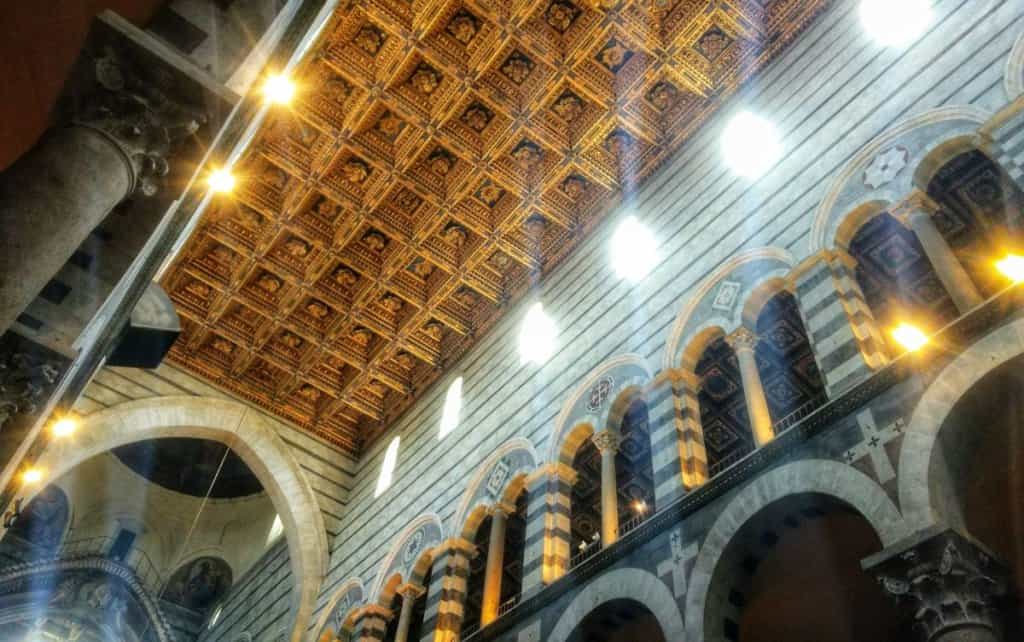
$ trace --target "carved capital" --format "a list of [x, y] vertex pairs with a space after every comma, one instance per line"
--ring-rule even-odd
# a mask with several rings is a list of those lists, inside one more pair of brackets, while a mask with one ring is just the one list
[[421, 586], [409, 583], [404, 583], [397, 588], [396, 591], [405, 600], [415, 601], [426, 592], [425, 588]]
[[596, 433], [592, 437], [592, 441], [599, 451], [604, 455], [606, 452], [617, 453], [621, 444], [622, 440], [621, 436], [617, 433], [610, 430], [606, 430]]
[[908, 228], [912, 228], [915, 217], [924, 217], [929, 218], [941, 209], [939, 205], [928, 196], [927, 193], [921, 190], [914, 190], [900, 202], [889, 208], [890, 214]]
[[935, 529], [920, 534], [892, 552], [885, 551], [865, 561], [865, 567], [875, 573], [883, 589], [908, 607], [925, 641], [938, 639], [947, 632], [956, 630], [997, 633], [1002, 628], [996, 602], [1006, 591], [1006, 573], [986, 549], [951, 530], [939, 531]]
[[208, 119], [202, 110], [173, 100], [159, 83], [138, 73], [125, 58], [108, 45], [93, 61], [96, 92], [72, 117], [76, 124], [94, 129], [104, 134], [121, 149], [134, 171], [134, 190], [146, 196], [152, 196], [159, 190], [162, 180], [169, 172], [169, 157], [181, 142], [195, 134]]
[[756, 347], [759, 339], [757, 335], [746, 327], [740, 327], [725, 338], [726, 341], [733, 350], [738, 353], [742, 351], [753, 351]]

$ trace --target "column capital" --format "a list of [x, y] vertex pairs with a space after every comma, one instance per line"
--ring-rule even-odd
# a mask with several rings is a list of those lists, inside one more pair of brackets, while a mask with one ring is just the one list
[[698, 383], [697, 378], [694, 374], [681, 368], [673, 368], [664, 370], [656, 374], [654, 378], [648, 386], [651, 389], [668, 384], [675, 388], [680, 385], [696, 387]]
[[405, 583], [396, 588], [396, 593], [402, 596], [403, 600], [415, 601], [426, 592], [426, 589], [422, 586], [410, 583]]
[[916, 625], [924, 635], [924, 640], [936, 640], [948, 632], [962, 629], [993, 632], [1001, 631], [1001, 620], [995, 610], [995, 601], [1006, 591], [1006, 572], [992, 555], [979, 544], [950, 529], [935, 527], [921, 532], [863, 561], [864, 568], [875, 574], [886, 593], [909, 606], [913, 612]]
[[358, 607], [351, 614], [352, 621], [357, 625], [362, 621], [371, 618], [379, 618], [386, 621], [393, 616], [391, 609], [375, 604], [369, 604]]
[[596, 433], [590, 438], [599, 451], [603, 454], [607, 452], [617, 453], [622, 442], [622, 436], [614, 431], [607, 429]]
[[505, 518], [515, 512], [515, 507], [505, 503], [499, 502], [487, 508], [487, 513], [493, 517], [497, 517], [499, 514]]
[[759, 338], [752, 330], [742, 326], [725, 337], [725, 340], [728, 344], [735, 352], [739, 353], [743, 351], [753, 351], [756, 347]]
[[181, 143], [196, 133], [208, 120], [203, 109], [170, 99], [174, 88], [161, 86], [158, 74], [142, 74], [123, 54], [110, 47], [105, 47], [89, 63], [92, 68], [94, 85], [92, 95], [74, 107], [70, 120], [76, 125], [96, 130], [105, 136], [119, 148], [134, 171], [133, 190], [147, 196], [156, 194], [164, 177], [169, 173], [169, 158]]
[[467, 555], [472, 554], [475, 550], [475, 545], [467, 539], [460, 537], [453, 537], [443, 541], [438, 547], [439, 550], [447, 552], [460, 552]]
[[940, 205], [935, 202], [927, 193], [919, 189], [915, 189], [902, 200], [890, 206], [888, 212], [906, 227], [911, 227], [914, 217], [925, 216], [930, 217], [941, 209]]

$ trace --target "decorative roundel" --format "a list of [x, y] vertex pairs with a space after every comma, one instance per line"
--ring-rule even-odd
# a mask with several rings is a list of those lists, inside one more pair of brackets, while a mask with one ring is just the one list
[[587, 404], [587, 409], [592, 412], [596, 412], [603, 407], [610, 395], [614, 386], [614, 379], [611, 375], [606, 375], [597, 382], [590, 391]]
[[417, 530], [410, 538], [403, 555], [403, 563], [408, 564], [412, 563], [418, 555], [424, 539], [424, 534], [422, 530]]

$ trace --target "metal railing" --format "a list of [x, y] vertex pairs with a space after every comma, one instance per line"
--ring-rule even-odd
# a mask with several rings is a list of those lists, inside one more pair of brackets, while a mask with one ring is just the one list
[[577, 549], [577, 552], [573, 554], [570, 560], [569, 568], [572, 569], [588, 559], [592, 557], [602, 550], [603, 545], [599, 538], [598, 540], [592, 541]]
[[619, 526], [618, 532], [620, 538], [623, 537], [637, 528], [647, 519], [649, 513], [646, 509], [645, 511], [637, 514]]
[[514, 610], [521, 600], [522, 594], [520, 592], [499, 605], [498, 610], [497, 617], [501, 617]]
[[110, 549], [115, 539], [105, 536], [85, 538], [64, 543], [56, 549], [48, 549], [9, 533], [4, 538], [2, 549], [4, 554], [24, 563], [30, 563], [43, 561], [77, 559], [92, 557], [108, 558], [131, 570], [142, 585], [155, 591], [163, 586], [164, 578], [145, 552], [133, 548], [122, 558], [109, 557]]
[[795, 425], [811, 414], [828, 401], [827, 396], [820, 394], [802, 404], [789, 414], [773, 424], [774, 433], [778, 435]]
[[738, 462], [751, 453], [756, 449], [737, 449], [724, 457], [716, 461], [709, 464], [708, 468], [709, 478], [713, 477], [717, 475], [734, 464]]

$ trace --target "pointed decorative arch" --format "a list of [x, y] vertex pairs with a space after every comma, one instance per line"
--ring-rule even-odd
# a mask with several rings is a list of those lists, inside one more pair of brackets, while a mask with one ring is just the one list
[[[683, 357], [682, 352], [697, 336], [717, 327], [727, 334], [741, 325], [743, 307], [739, 304], [756, 288], [766, 280], [786, 277], [795, 265], [794, 257], [784, 249], [771, 247], [745, 250], [723, 263], [706, 278], [693, 293], [686, 296], [686, 302], [680, 310], [670, 330], [663, 355], [662, 370], [669, 370], [678, 367]], [[743, 274], [757, 267], [760, 271], [755, 274]], [[732, 275], [736, 275], [736, 279], [728, 279]]]
[[470, 522], [478, 516], [481, 522], [483, 517], [477, 509], [507, 500], [513, 485], [516, 495], [522, 487], [523, 478], [537, 468], [539, 461], [536, 451], [531, 442], [524, 438], [514, 438], [505, 442], [477, 467], [463, 495], [450, 526], [451, 533], [467, 537], [467, 531], [471, 535], [477, 525]]
[[403, 582], [409, 581], [415, 569], [422, 562], [424, 552], [430, 552], [445, 540], [444, 531], [439, 515], [432, 513], [427, 513], [415, 518], [393, 541], [392, 546], [382, 562], [374, 583], [369, 600], [369, 604], [378, 604], [385, 600], [390, 601], [389, 582], [394, 576], [399, 576]]
[[328, 560], [328, 546], [323, 518], [312, 489], [302, 470], [267, 418], [257, 410], [234, 400], [186, 396], [171, 396], [127, 402], [87, 416], [74, 439], [51, 442], [37, 463], [54, 479], [58, 479], [86, 460], [119, 446], [140, 441], [169, 437], [187, 437], [219, 441], [234, 450], [261, 482], [284, 524], [295, 587], [291, 597], [291, 611], [294, 621], [290, 640], [300, 642], [311, 616]]
[[646, 385], [654, 378], [645, 358], [636, 354], [624, 354], [612, 358], [595, 367], [582, 381], [564, 404], [556, 420], [549, 447], [548, 462], [557, 463], [564, 455], [562, 446], [571, 433], [575, 433], [578, 426], [586, 425], [595, 431], [602, 430], [606, 425], [612, 403], [626, 388]]

